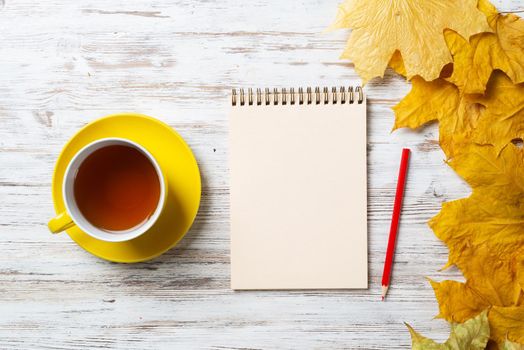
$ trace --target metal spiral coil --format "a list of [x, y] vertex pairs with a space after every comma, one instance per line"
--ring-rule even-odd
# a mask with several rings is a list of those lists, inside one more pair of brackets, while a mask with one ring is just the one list
[[361, 104], [364, 99], [363, 89], [359, 86], [353, 87], [349, 86], [346, 93], [346, 87], [339, 87], [341, 88], [332, 87], [331, 92], [327, 86], [322, 89], [316, 86], [313, 91], [312, 87], [307, 87], [304, 93], [304, 88], [299, 87], [297, 93], [294, 87], [288, 90], [285, 88], [280, 89], [274, 88], [272, 92], [269, 88], [265, 88], [263, 93], [259, 87], [254, 93], [253, 88], [249, 88], [246, 94], [245, 89], [240, 89], [237, 95], [237, 89], [232, 89], [232, 106], [257, 105], [279, 105], [328, 104], [351, 104], [356, 103]]

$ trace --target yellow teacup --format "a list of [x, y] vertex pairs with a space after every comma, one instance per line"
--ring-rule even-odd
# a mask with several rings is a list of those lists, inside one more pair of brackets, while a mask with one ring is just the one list
[[165, 205], [167, 194], [166, 179], [157, 161], [149, 151], [138, 143], [122, 138], [103, 138], [90, 143], [77, 152], [68, 164], [62, 183], [62, 191], [65, 210], [49, 221], [48, 226], [51, 232], [57, 233], [77, 225], [85, 233], [99, 240], [110, 242], [121, 242], [131, 240], [143, 234], [151, 228], [158, 219]]

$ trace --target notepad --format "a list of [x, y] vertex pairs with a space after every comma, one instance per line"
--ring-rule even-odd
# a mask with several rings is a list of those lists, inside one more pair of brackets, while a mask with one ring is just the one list
[[366, 97], [361, 88], [312, 89], [253, 90], [233, 90], [229, 130], [230, 160], [231, 246], [231, 287], [236, 290], [255, 289], [331, 289], [368, 288], [367, 255], [367, 182], [366, 159]]

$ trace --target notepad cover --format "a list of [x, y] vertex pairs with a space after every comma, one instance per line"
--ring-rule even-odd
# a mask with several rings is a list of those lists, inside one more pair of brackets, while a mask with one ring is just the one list
[[361, 104], [248, 105], [231, 107], [229, 138], [230, 151], [231, 257], [231, 289], [311, 289], [368, 288], [367, 255], [367, 187], [366, 154], [366, 100]]

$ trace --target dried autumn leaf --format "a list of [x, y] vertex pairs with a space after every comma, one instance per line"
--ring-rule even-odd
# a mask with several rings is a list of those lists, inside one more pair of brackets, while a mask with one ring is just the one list
[[484, 14], [477, 9], [477, 0], [464, 0], [460, 1], [448, 0], [393, 0], [389, 1], [375, 0], [366, 1], [346, 0], [339, 8], [336, 20], [330, 28], [353, 28], [352, 33], [342, 57], [352, 60], [357, 71], [365, 83], [375, 77], [383, 77], [384, 72], [394, 53], [397, 49], [402, 57], [408, 80], [417, 74], [429, 81], [438, 78], [442, 67], [453, 60], [445, 43], [443, 32], [448, 27], [466, 38], [477, 33], [491, 31]]
[[477, 5], [479, 10], [484, 13], [487, 18], [489, 24], [492, 29], [495, 29], [495, 23], [496, 18], [499, 14], [495, 6], [492, 4], [487, 0], [479, 0]]
[[441, 78], [428, 82], [418, 76], [412, 79], [412, 88], [408, 95], [395, 106], [393, 108], [395, 115], [395, 122], [393, 130], [404, 127], [417, 128], [431, 121], [438, 120], [439, 124], [440, 145], [448, 157], [452, 157], [456, 150], [461, 148], [461, 144], [466, 140], [468, 135], [475, 128], [480, 115], [479, 105], [475, 104], [471, 96], [464, 95], [460, 95], [458, 89], [452, 84]]
[[456, 264], [466, 277], [466, 283], [447, 281], [440, 283], [432, 282], [439, 305], [440, 316], [449, 321], [461, 322], [476, 314], [478, 310], [490, 306], [489, 319], [492, 333], [491, 337], [501, 345], [507, 337], [511, 341], [524, 342], [524, 189], [524, 151], [510, 143], [499, 153], [493, 146], [470, 143], [448, 162], [453, 169], [469, 183], [473, 190], [470, 197], [443, 204], [441, 212], [429, 222], [434, 232], [449, 248], [449, 256], [448, 265]]
[[403, 127], [416, 128], [434, 120], [439, 120], [439, 134], [441, 147], [446, 154], [450, 158], [463, 148], [464, 144], [472, 142], [495, 146], [498, 152], [514, 139], [524, 138], [524, 84], [513, 84], [509, 78], [502, 72], [496, 71], [492, 75], [488, 83], [485, 95], [481, 96], [477, 95], [461, 94], [455, 86], [441, 78], [428, 82], [418, 77], [412, 78], [412, 89], [409, 94], [394, 107], [395, 119], [394, 130]]
[[[432, 283], [439, 306], [440, 313], [438, 317], [444, 318], [450, 322], [458, 322], [469, 319], [478, 313], [478, 309], [483, 306], [489, 305], [478, 292], [466, 284], [454, 281], [444, 281], [439, 283], [433, 281]], [[509, 338], [517, 342], [524, 342], [524, 338], [522, 333], [524, 328], [524, 306], [511, 306], [507, 307], [493, 306], [489, 312], [488, 318], [491, 331], [490, 338], [501, 345]], [[485, 265], [491, 263], [490, 261], [484, 261]], [[493, 288], [497, 286], [489, 285], [488, 287]]]
[[468, 40], [451, 30], [446, 30], [444, 34], [446, 42], [453, 56], [454, 66], [454, 72], [448, 80], [456, 85], [461, 92], [470, 94], [477, 93], [484, 93], [486, 85], [493, 71], [497, 69], [504, 71], [514, 83], [524, 82], [524, 21], [514, 14], [504, 15], [496, 15], [489, 17], [496, 33], [482, 33], [473, 36]]
[[[485, 253], [494, 248], [487, 244], [480, 247], [462, 248], [465, 256], [469, 256], [470, 261], [463, 256], [459, 263], [469, 277], [465, 283], [455, 281], [431, 282], [436, 297], [439, 302], [439, 312], [437, 316], [455, 322], [461, 322], [474, 316], [484, 309], [493, 306], [501, 307], [518, 305], [522, 289], [515, 275], [515, 262], [518, 258], [513, 254], [507, 258], [496, 254]], [[494, 325], [494, 330], [503, 329]], [[494, 331], [493, 334], [502, 333]]]
[[489, 322], [494, 333], [493, 335], [493, 339], [503, 342], [507, 339], [519, 343], [524, 343], [524, 306], [513, 306], [511, 307], [494, 307], [490, 310], [489, 317]]
[[510, 340], [506, 340], [502, 346], [501, 350], [524, 350], [524, 345], [509, 341]]
[[451, 324], [451, 335], [446, 342], [442, 344], [437, 343], [429, 338], [424, 337], [415, 331], [411, 326], [407, 325], [411, 335], [412, 341], [412, 350], [484, 350], [488, 341], [489, 335], [489, 329], [487, 316], [487, 312], [485, 311], [477, 316], [468, 320], [461, 324]]
[[430, 220], [429, 224], [437, 236], [447, 244], [450, 249], [449, 261], [458, 265], [468, 278], [468, 273], [464, 269], [465, 265], [461, 265], [460, 257], [468, 262], [470, 255], [464, 255], [463, 249], [476, 247], [482, 244], [493, 244], [496, 250], [506, 255], [524, 246], [524, 175], [524, 159], [523, 150], [511, 144], [504, 148], [499, 155], [493, 147], [471, 144], [447, 163], [472, 187], [473, 191], [470, 197], [462, 199], [444, 203], [441, 212]]
[[428, 82], [419, 77], [414, 77], [411, 82], [412, 84], [412, 89], [393, 109], [395, 113], [395, 121], [393, 130], [404, 127], [415, 129], [429, 122], [436, 120], [440, 120], [455, 113], [460, 100], [458, 92], [455, 86], [442, 79], [438, 79]]
[[390, 60], [388, 64], [389, 68], [390, 67], [399, 74], [405, 77], [407, 73], [400, 52], [396, 50]]
[[[524, 151], [510, 143], [500, 154], [492, 146], [482, 146], [472, 143], [447, 163], [472, 187], [471, 197], [444, 203], [440, 213], [430, 220], [429, 224], [435, 233], [450, 248], [449, 263], [458, 265], [467, 279], [482, 278], [487, 275], [494, 276], [497, 271], [501, 271], [503, 267], [496, 264], [485, 265], [474, 259], [478, 257], [485, 261], [510, 258], [514, 256], [518, 259], [507, 266], [512, 269], [513, 280], [517, 278], [516, 272], [522, 269], [524, 257], [519, 254], [524, 248], [524, 175]], [[517, 301], [519, 297], [513, 293], [501, 305]], [[496, 283], [504, 287], [504, 292], [509, 292], [508, 284]], [[481, 249], [486, 246], [490, 249]]]
[[[488, 84], [485, 95], [474, 99], [478, 103], [486, 107], [478, 121], [477, 129], [473, 138], [475, 142], [483, 144], [493, 144], [498, 152], [512, 140], [519, 138], [524, 138], [524, 83], [518, 84], [513, 84], [509, 78], [504, 74], [500, 72], [495, 72], [492, 76]], [[523, 61], [524, 59], [524, 49], [523, 51]]]
[[490, 306], [490, 304], [486, 301], [473, 289], [467, 284], [455, 281], [448, 280], [440, 282], [429, 280], [434, 291], [436, 299], [439, 303], [439, 314], [435, 317], [440, 318], [444, 318], [451, 322], [462, 322], [473, 317]]

